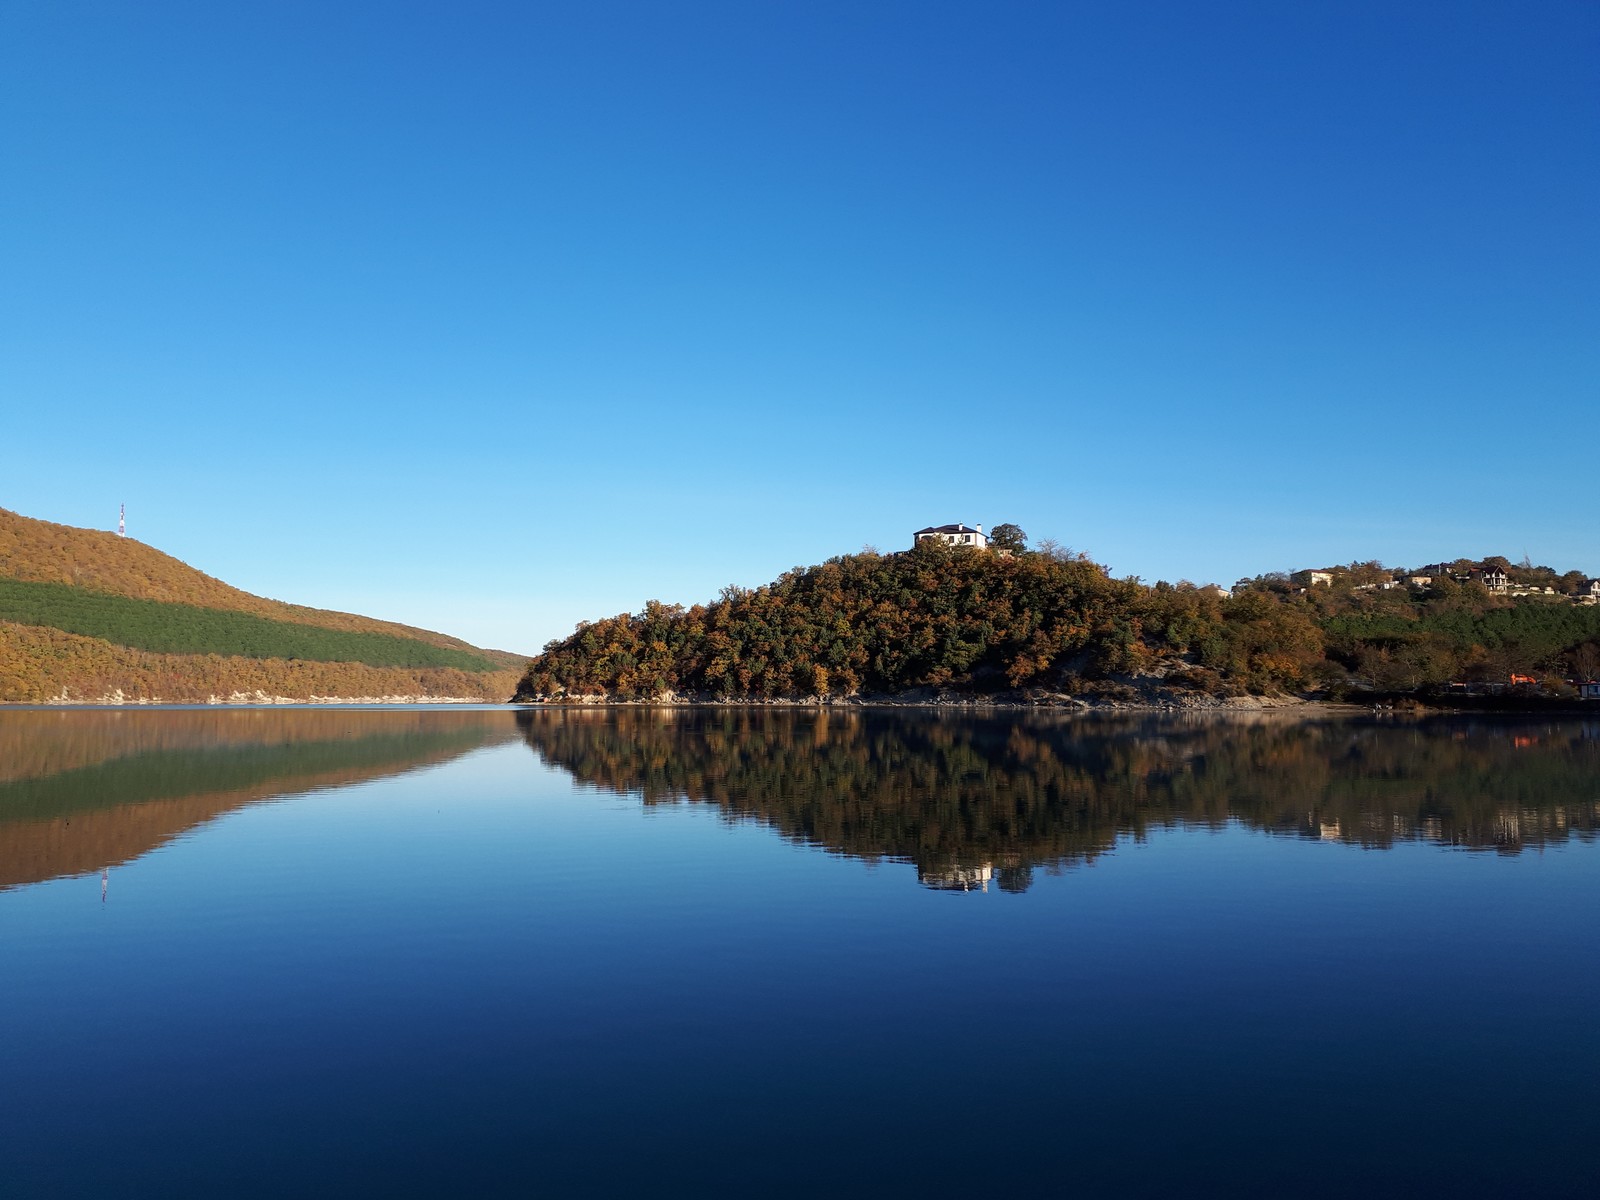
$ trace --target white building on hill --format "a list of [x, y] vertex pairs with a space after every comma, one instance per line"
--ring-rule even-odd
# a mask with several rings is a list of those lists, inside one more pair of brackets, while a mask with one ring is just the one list
[[988, 548], [988, 538], [983, 532], [981, 524], [971, 527], [961, 524], [948, 524], [936, 527], [928, 527], [914, 532], [914, 544], [928, 538], [938, 538], [951, 545], [966, 546], [983, 549]]

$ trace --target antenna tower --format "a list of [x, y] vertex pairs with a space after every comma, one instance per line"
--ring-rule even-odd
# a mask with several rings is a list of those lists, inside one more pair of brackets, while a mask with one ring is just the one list
[[119, 537], [126, 537], [125, 512], [125, 503], [119, 505], [119, 516], [118, 533]]

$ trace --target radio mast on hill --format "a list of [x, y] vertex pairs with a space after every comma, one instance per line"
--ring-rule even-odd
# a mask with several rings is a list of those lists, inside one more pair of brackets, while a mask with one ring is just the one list
[[125, 514], [125, 503], [119, 504], [119, 518], [118, 533], [119, 537], [126, 537]]

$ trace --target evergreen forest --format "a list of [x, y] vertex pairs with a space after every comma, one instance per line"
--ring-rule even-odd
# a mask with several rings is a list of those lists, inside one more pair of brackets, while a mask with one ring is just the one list
[[53, 628], [123, 646], [165, 654], [230, 655], [255, 658], [357, 663], [378, 667], [450, 667], [467, 671], [493, 671], [497, 665], [483, 656], [386, 633], [331, 629], [267, 618], [243, 612], [132, 598], [65, 585], [0, 578], [0, 621]]

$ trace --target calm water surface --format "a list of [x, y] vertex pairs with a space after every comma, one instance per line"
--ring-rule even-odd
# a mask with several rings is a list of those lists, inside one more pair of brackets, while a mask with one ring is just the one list
[[1046, 1195], [1585, 1196], [1600, 1193], [1593, 1141], [1600, 1113], [1600, 721], [1086, 720], [881, 713], [271, 709], [267, 710], [0, 710], [0, 1193], [7, 1196], [500, 1195], [905, 1195], [1021, 1188]]

